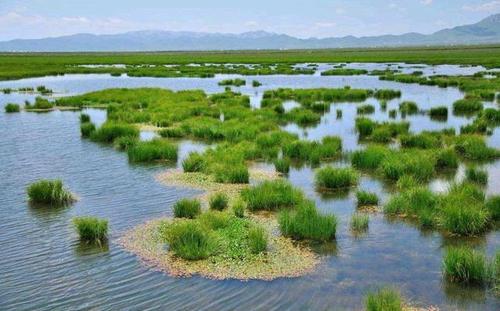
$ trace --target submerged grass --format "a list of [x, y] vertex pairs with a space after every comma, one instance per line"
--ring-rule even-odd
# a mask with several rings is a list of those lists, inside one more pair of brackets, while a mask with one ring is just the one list
[[365, 302], [367, 311], [403, 311], [403, 305], [402, 300], [400, 294], [396, 290], [389, 288], [382, 288], [375, 292], [372, 292], [368, 294]]
[[468, 247], [452, 247], [446, 251], [443, 262], [443, 274], [450, 282], [477, 285], [486, 285], [491, 282], [494, 277], [493, 272], [494, 272], [493, 265], [490, 264], [484, 255]]

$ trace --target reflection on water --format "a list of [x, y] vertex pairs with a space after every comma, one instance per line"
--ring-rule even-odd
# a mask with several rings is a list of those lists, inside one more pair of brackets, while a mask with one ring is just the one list
[[[0, 259], [0, 310], [31, 310], [97, 309], [236, 310], [272, 310], [283, 309], [300, 310], [361, 309], [365, 292], [384, 284], [390, 284], [400, 289], [408, 300], [418, 306], [436, 305], [444, 309], [477, 310], [499, 310], [500, 302], [488, 290], [451, 285], [441, 278], [441, 264], [444, 247], [458, 242], [457, 238], [443, 236], [438, 232], [422, 230], [399, 220], [392, 220], [379, 213], [370, 213], [370, 224], [367, 234], [355, 236], [349, 231], [349, 220], [356, 211], [355, 189], [338, 193], [318, 193], [314, 186], [314, 168], [303, 166], [292, 167], [288, 180], [305, 191], [323, 213], [334, 213], [338, 219], [337, 240], [332, 243], [311, 246], [321, 255], [322, 261], [317, 270], [302, 278], [241, 282], [236, 280], [216, 281], [199, 278], [177, 279], [149, 269], [139, 262], [136, 257], [122, 250], [114, 241], [126, 230], [149, 219], [171, 215], [171, 207], [178, 198], [192, 196], [200, 192], [194, 190], [162, 186], [155, 181], [155, 174], [163, 170], [164, 166], [129, 165], [126, 155], [106, 146], [80, 139], [78, 112], [66, 112], [5, 114], [3, 107], [7, 102], [22, 102], [32, 95], [14, 94], [0, 96], [0, 180], [1, 218], [0, 243], [3, 255]], [[373, 77], [264, 76], [244, 78], [248, 81], [256, 79], [264, 84], [257, 89], [242, 87], [241, 91], [252, 96], [252, 103], [257, 103], [264, 89], [282, 87], [337, 87], [350, 84], [354, 87], [377, 88], [397, 88], [403, 91], [403, 100], [415, 100], [423, 110], [435, 105], [449, 105], [463, 95], [457, 90], [380, 81]], [[42, 84], [59, 92], [78, 93], [110, 87], [156, 86], [177, 89], [201, 88], [211, 93], [222, 90], [213, 79], [112, 78], [105, 75], [82, 75], [1, 82], [0, 86], [34, 86]], [[359, 148], [352, 121], [356, 116], [356, 105], [348, 103], [335, 104], [317, 126], [305, 129], [289, 125], [284, 128], [309, 139], [318, 139], [326, 135], [341, 135], [346, 151]], [[25, 187], [38, 178], [60, 178], [80, 199], [70, 207], [53, 209], [30, 206], [26, 200]], [[72, 217], [87, 215], [108, 218], [110, 225], [110, 241], [100, 246], [86, 244], [79, 241], [71, 223]], [[431, 121], [426, 115], [407, 116], [414, 131], [461, 126], [468, 119], [450, 116], [447, 123]], [[384, 203], [394, 190], [392, 185], [363, 174], [358, 188], [378, 193]], [[500, 245], [500, 233], [492, 232], [481, 237], [459, 242], [474, 245], [492, 256]], [[488, 193], [500, 193], [500, 161], [484, 165], [489, 172]], [[178, 167], [190, 152], [203, 150], [209, 146], [198, 142], [179, 141]], [[450, 181], [460, 177], [462, 169], [439, 177], [432, 184], [433, 189], [444, 189]], [[97, 125], [105, 121], [106, 110], [85, 109]], [[385, 121], [387, 117], [376, 100], [368, 100], [377, 108], [372, 118]], [[496, 131], [489, 139], [490, 145], [499, 146], [500, 132]], [[394, 109], [400, 100], [389, 101], [387, 110]], [[343, 109], [343, 119], [336, 119], [335, 109]], [[155, 134], [142, 132], [142, 139], [151, 139]], [[347, 165], [344, 160], [333, 165]], [[258, 164], [269, 169], [273, 165]], [[442, 70], [436, 67], [421, 70]]]

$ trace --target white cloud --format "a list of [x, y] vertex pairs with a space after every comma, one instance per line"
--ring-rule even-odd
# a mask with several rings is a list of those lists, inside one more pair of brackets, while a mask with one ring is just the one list
[[421, 0], [420, 2], [424, 5], [431, 5], [433, 2], [433, 0]]
[[479, 12], [488, 12], [493, 13], [498, 10], [500, 10], [500, 0], [496, 0], [474, 5], [465, 5], [461, 8], [466, 11]]
[[244, 25], [249, 27], [253, 27], [258, 26], [258, 22], [256, 21], [246, 21]]
[[317, 22], [313, 25], [315, 25], [315, 27], [324, 28], [331, 28], [336, 26], [338, 25], [334, 22]]
[[343, 8], [339, 8], [341, 7], [335, 9], [335, 13], [341, 15], [346, 13], [346, 10]]

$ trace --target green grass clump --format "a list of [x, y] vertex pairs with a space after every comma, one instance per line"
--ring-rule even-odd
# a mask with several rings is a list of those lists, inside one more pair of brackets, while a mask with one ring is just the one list
[[263, 228], [259, 226], [252, 226], [248, 233], [248, 243], [250, 250], [253, 254], [258, 254], [263, 252], [266, 251], [268, 238], [267, 233], [264, 228]]
[[465, 172], [465, 174], [467, 181], [473, 182], [482, 185], [486, 185], [488, 181], [488, 173], [484, 170], [471, 166], [473, 167], [468, 167]]
[[383, 160], [389, 154], [389, 150], [387, 148], [379, 146], [369, 146], [363, 150], [359, 150], [354, 152], [351, 157], [351, 162], [353, 166], [359, 169], [374, 169], [378, 168]]
[[442, 143], [440, 136], [427, 133], [421, 133], [419, 134], [409, 134], [401, 135], [400, 138], [401, 146], [405, 148], [413, 148], [428, 149], [437, 148], [441, 147]]
[[486, 209], [489, 211], [493, 220], [498, 221], [500, 220], [500, 195], [496, 195], [489, 198], [487, 200], [485, 204]]
[[205, 169], [206, 165], [206, 163], [204, 157], [200, 153], [196, 152], [192, 152], [183, 160], [182, 164], [184, 172], [201, 172]]
[[5, 112], [8, 113], [13, 113], [20, 112], [20, 106], [17, 104], [11, 103], [9, 103], [5, 105]]
[[169, 142], [161, 139], [154, 139], [150, 141], [143, 141], [139, 142], [127, 150], [129, 161], [134, 162], [141, 162], [164, 161], [177, 161], [177, 147]]
[[94, 123], [88, 122], [83, 122], [85, 123], [81, 123], [80, 128], [81, 136], [85, 138], [88, 138], [95, 132], [96, 128]]
[[277, 172], [284, 174], [288, 174], [290, 169], [290, 160], [287, 158], [279, 158], [281, 159], [277, 159], [274, 161], [274, 165]]
[[371, 135], [374, 129], [375, 129], [376, 123], [370, 119], [366, 118], [357, 118], [355, 122], [355, 124], [356, 128], [360, 135], [360, 137], [365, 137]]
[[243, 79], [235, 78], [237, 79], [229, 79], [223, 80], [218, 83], [218, 85], [223, 86], [238, 86], [236, 87], [242, 86], [246, 84], [246, 81]]
[[98, 142], [107, 143], [112, 143], [117, 138], [126, 136], [131, 137], [135, 137], [139, 138], [139, 130], [133, 125], [125, 124], [121, 123], [107, 122], [91, 134], [91, 139]]
[[421, 152], [417, 152], [417, 150], [412, 150], [408, 152], [394, 152], [390, 154], [382, 161], [378, 170], [379, 173], [386, 178], [393, 181], [397, 181], [401, 177], [407, 174], [412, 176], [420, 182], [427, 181], [434, 175], [436, 159], [432, 155]]
[[367, 104], [365, 105], [361, 105], [357, 107], [357, 114], [370, 114], [375, 112], [375, 107], [373, 105]]
[[415, 102], [409, 101], [404, 101], [399, 104], [399, 111], [401, 111], [401, 113], [410, 114], [414, 114], [418, 112], [418, 106]]
[[35, 100], [34, 104], [29, 107], [29, 109], [33, 109], [48, 110], [53, 108], [54, 106], [54, 104], [48, 100], [41, 97], [36, 97]]
[[442, 120], [446, 120], [448, 116], [448, 108], [445, 106], [437, 106], [439, 107], [434, 107], [429, 110], [429, 114], [432, 120], [433, 119]]
[[440, 212], [439, 221], [442, 227], [449, 232], [456, 235], [468, 236], [480, 234], [486, 231], [490, 225], [491, 215], [484, 205], [484, 193], [473, 184], [463, 183], [457, 185], [453, 185], [450, 190], [440, 201]]
[[357, 191], [356, 195], [357, 199], [357, 205], [360, 206], [378, 205], [379, 201], [379, 199], [376, 193], [369, 192], [363, 191]]
[[366, 299], [366, 311], [403, 311], [403, 305], [402, 300], [400, 294], [396, 290], [388, 288], [383, 288], [373, 293], [369, 293]]
[[293, 238], [299, 240], [327, 241], [335, 238], [337, 221], [336, 217], [333, 215], [320, 215], [312, 201], [304, 201], [293, 210], [285, 210], [281, 211], [278, 217], [278, 220], [282, 234]]
[[239, 218], [243, 218], [245, 215], [246, 204], [245, 203], [243, 200], [238, 200], [234, 203], [233, 208], [233, 212], [235, 216]]
[[188, 218], [192, 219], [197, 217], [201, 212], [201, 204], [199, 200], [183, 199], [178, 201], [177, 201], [174, 206], [174, 217], [179, 218]]
[[284, 208], [292, 208], [298, 205], [303, 199], [303, 195], [299, 190], [294, 188], [291, 184], [283, 180], [278, 180], [274, 181], [265, 181], [259, 184], [243, 190], [241, 194], [243, 199], [247, 202], [247, 208], [251, 211], [266, 210], [275, 211]]
[[216, 244], [209, 232], [200, 226], [198, 223], [190, 221], [184, 221], [180, 222], [177, 222], [168, 227], [164, 235], [171, 251], [178, 257], [188, 260], [197, 260], [204, 259], [210, 256], [214, 250]]
[[159, 131], [158, 133], [161, 137], [168, 138], [180, 138], [184, 137], [186, 133], [184, 131], [182, 128], [177, 127], [175, 128], [166, 128]]
[[368, 215], [360, 214], [357, 213], [352, 216], [350, 223], [350, 228], [355, 232], [362, 232], [367, 230], [369, 226], [369, 219]]
[[368, 71], [363, 69], [342, 68], [341, 68], [333, 68], [335, 69], [326, 70], [322, 72], [321, 73], [322, 76], [344, 76], [359, 75], [363, 75], [368, 73]]
[[136, 137], [123, 136], [118, 138], [114, 141], [115, 148], [116, 148], [119, 150], [126, 151], [135, 146], [139, 141]]
[[359, 177], [357, 172], [351, 168], [336, 168], [329, 166], [317, 170], [315, 177], [315, 182], [317, 187], [321, 189], [340, 189], [350, 187], [356, 185], [358, 181]]
[[379, 89], [381, 90], [377, 90], [374, 94], [374, 97], [378, 99], [386, 100], [390, 100], [392, 99], [401, 97], [401, 91], [397, 90], [385, 89]]
[[397, 110], [393, 109], [391, 110], [389, 110], [388, 115], [390, 118], [395, 119], [397, 115]]
[[228, 203], [229, 199], [227, 195], [223, 193], [216, 193], [210, 198], [209, 203], [210, 209], [222, 211], [223, 210], [228, 206]]
[[249, 177], [248, 167], [244, 164], [228, 164], [224, 166], [220, 165], [215, 169], [215, 181], [222, 183], [245, 184], [249, 183]]
[[104, 219], [100, 219], [95, 217], [73, 217], [73, 223], [77, 232], [78, 232], [80, 239], [89, 242], [97, 242], [99, 243], [103, 241], [107, 238], [108, 226], [108, 221]]
[[258, 87], [262, 85], [262, 83], [256, 80], [253, 80], [252, 82], [252, 86], [254, 87]]
[[480, 99], [474, 98], [466, 98], [464, 99], [458, 100], [453, 103], [453, 113], [459, 115], [476, 113], [482, 110], [483, 110], [483, 104]]
[[471, 284], [476, 285], [486, 285], [492, 279], [492, 271], [488, 262], [485, 256], [477, 251], [467, 247], [452, 247], [446, 251], [443, 262], [443, 273], [448, 280], [455, 283]]
[[65, 189], [61, 180], [40, 180], [28, 186], [27, 191], [28, 196], [29, 200], [33, 203], [43, 204], [60, 205], [65, 205], [73, 202], [75, 199], [69, 190]]
[[424, 227], [434, 227], [437, 221], [436, 220], [438, 209], [438, 196], [427, 189], [422, 187], [416, 187], [414, 188], [407, 189], [392, 197], [384, 207], [384, 213], [388, 214], [409, 216], [417, 220], [420, 225]]
[[228, 225], [229, 220], [231, 216], [227, 213], [215, 210], [211, 210], [200, 214], [197, 219], [201, 225], [208, 229], [212, 230], [216, 230], [224, 228]]
[[447, 148], [448, 149], [441, 150], [437, 153], [436, 158], [436, 168], [439, 169], [454, 169], [458, 167], [459, 161], [458, 157], [456, 153], [453, 149]]
[[456, 137], [455, 145], [455, 149], [458, 154], [464, 158], [470, 160], [482, 161], [494, 159], [500, 156], [500, 153], [496, 149], [488, 147], [483, 137], [479, 136], [471, 135], [463, 135]]
[[89, 115], [85, 113], [81, 113], [79, 118], [81, 123], [91, 122], [91, 120], [90, 115]]

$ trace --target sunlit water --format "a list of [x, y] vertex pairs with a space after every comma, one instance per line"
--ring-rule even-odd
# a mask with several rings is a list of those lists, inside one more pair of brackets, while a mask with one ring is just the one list
[[[198, 191], [164, 186], [155, 181], [155, 175], [166, 167], [129, 165], [125, 153], [80, 138], [78, 112], [25, 113], [5, 114], [3, 107], [7, 102], [21, 103], [26, 99], [32, 100], [34, 96], [14, 93], [0, 96], [0, 244], [2, 248], [0, 259], [0, 310], [66, 310], [70, 309], [129, 310], [159, 309], [170, 310], [300, 310], [361, 309], [366, 291], [388, 284], [400, 289], [407, 300], [417, 306], [437, 305], [442, 309], [496, 310], [500, 309], [500, 301], [488, 290], [453, 286], [442, 280], [441, 264], [444, 247], [450, 244], [465, 242], [446, 238], [436, 232], [424, 232], [406, 223], [388, 220], [381, 214], [372, 214], [368, 234], [355, 237], [349, 231], [348, 222], [355, 209], [354, 192], [333, 196], [320, 195], [314, 190], [312, 167], [292, 168], [288, 178], [316, 202], [320, 211], [337, 214], [339, 221], [336, 243], [316, 247], [323, 261], [313, 273], [300, 278], [242, 282], [237, 280], [215, 281], [198, 277], [178, 279], [150, 269], [133, 255], [126, 252], [115, 242], [125, 231], [149, 219], [170, 215], [173, 203], [180, 198], [196, 195]], [[261, 76], [245, 78], [248, 84], [255, 78], [264, 84], [258, 88], [247, 86], [239, 89], [252, 97], [252, 104], [257, 107], [264, 90], [282, 87], [305, 88], [316, 87], [390, 88], [403, 90], [403, 97], [389, 102], [387, 110], [396, 108], [401, 100], [413, 100], [424, 110], [437, 105], [449, 106], [464, 95], [456, 89], [379, 81], [376, 77]], [[113, 87], [161, 87], [173, 89], [202, 89], [209, 93], [223, 91], [216, 83], [227, 76], [210, 79], [182, 78], [145, 78], [111, 77], [107, 75], [75, 75], [0, 82], [0, 88], [44, 85], [57, 92], [57, 96], [80, 93]], [[353, 123], [357, 104], [343, 103], [332, 105], [330, 112], [324, 115], [319, 125], [305, 129], [292, 125], [284, 126], [288, 130], [308, 139], [318, 139], [326, 135], [341, 135], [346, 150], [359, 149]], [[69, 208], [53, 210], [30, 206], [26, 201], [25, 186], [39, 178], [61, 178], [80, 200]], [[109, 219], [111, 230], [111, 241], [100, 249], [80, 244], [71, 225], [71, 218], [79, 215], [92, 215]], [[431, 121], [427, 115], [407, 116], [412, 131], [453, 127], [457, 129], [471, 120], [450, 115], [447, 122]], [[385, 201], [393, 191], [391, 186], [379, 180], [363, 175], [359, 188], [377, 192]], [[485, 236], [467, 241], [493, 255], [500, 245], [500, 233], [492, 232]], [[488, 194], [500, 193], [500, 161], [485, 165], [489, 172]], [[178, 164], [191, 151], [206, 148], [204, 144], [186, 141], [181, 143]], [[441, 177], [431, 183], [432, 188], [441, 192], [449, 181], [461, 177], [461, 170], [455, 175]], [[381, 110], [378, 102], [370, 99], [377, 111], [369, 117], [378, 120], [388, 120], [387, 112]], [[89, 109], [93, 121], [100, 124], [106, 120], [105, 111]], [[500, 133], [497, 129], [488, 141], [491, 146], [500, 147]], [[479, 68], [446, 66], [449, 74]], [[343, 111], [343, 119], [336, 119], [336, 108]], [[436, 71], [438, 66], [411, 70]], [[151, 139], [153, 133], [142, 133], [142, 139]], [[383, 69], [387, 65], [375, 64]]]

